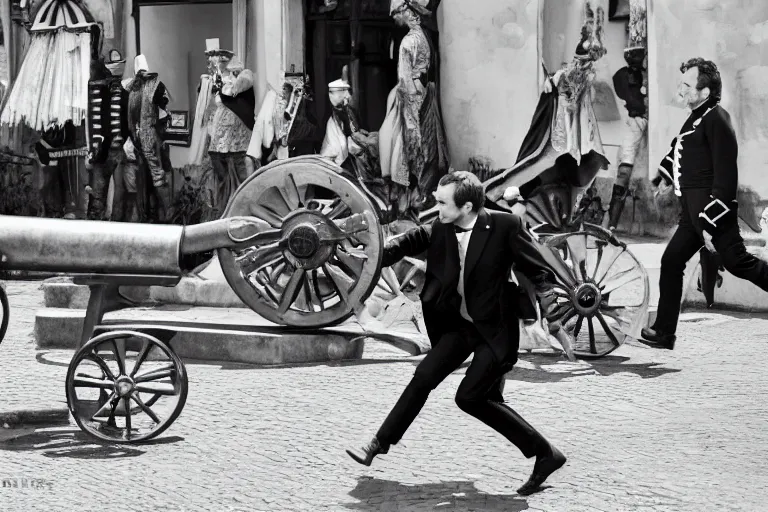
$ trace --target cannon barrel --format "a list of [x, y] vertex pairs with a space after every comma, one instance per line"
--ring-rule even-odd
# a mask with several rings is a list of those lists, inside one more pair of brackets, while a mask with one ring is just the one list
[[180, 226], [105, 222], [99, 221], [52, 219], [35, 217], [0, 216], [0, 253], [2, 260], [1, 268], [9, 270], [72, 272], [156, 274], [176, 275], [181, 273], [179, 265], [180, 246], [184, 228]]
[[181, 274], [179, 255], [203, 252], [216, 249], [237, 247], [243, 240], [252, 239], [270, 226], [256, 218], [235, 217], [189, 226], [105, 222], [99, 221], [54, 219], [0, 215], [0, 269], [13, 270], [118, 274], [122, 273], [172, 275]]

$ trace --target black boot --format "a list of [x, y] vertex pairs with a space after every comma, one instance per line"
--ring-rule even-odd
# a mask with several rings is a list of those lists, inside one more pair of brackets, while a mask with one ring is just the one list
[[609, 230], [613, 231], [617, 227], [624, 207], [624, 203], [626, 196], [626, 189], [619, 185], [614, 185], [611, 199], [609, 207]]
[[356, 462], [368, 466], [370, 466], [374, 457], [379, 454], [387, 454], [389, 446], [383, 446], [375, 436], [370, 443], [357, 450], [345, 450]]

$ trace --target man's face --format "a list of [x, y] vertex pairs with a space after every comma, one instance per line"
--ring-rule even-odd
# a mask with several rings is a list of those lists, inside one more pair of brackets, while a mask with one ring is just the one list
[[697, 67], [692, 67], [682, 74], [678, 85], [677, 96], [679, 101], [690, 108], [694, 108], [698, 106], [709, 97], [709, 88], [697, 89], [698, 77], [699, 72]]
[[448, 224], [459, 222], [467, 215], [471, 212], [471, 203], [467, 203], [461, 207], [457, 206], [454, 201], [454, 193], [456, 185], [452, 183], [444, 186], [439, 186], [434, 193], [439, 213], [439, 219], [441, 223]]

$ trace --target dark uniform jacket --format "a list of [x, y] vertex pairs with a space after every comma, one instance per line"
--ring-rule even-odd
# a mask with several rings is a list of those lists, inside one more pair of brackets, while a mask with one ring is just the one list
[[[464, 285], [467, 310], [476, 328], [501, 363], [516, 363], [519, 344], [519, 319], [531, 309], [532, 294], [508, 281], [513, 264], [542, 293], [547, 292], [554, 277], [539, 252], [539, 248], [516, 215], [502, 212], [491, 212], [481, 209], [470, 239], [465, 260]], [[435, 222], [412, 229], [387, 244], [384, 253], [383, 266], [389, 266], [406, 256], [416, 256], [426, 251], [426, 279], [420, 295], [425, 323], [431, 343], [436, 345], [445, 333], [456, 331], [463, 318], [459, 314], [461, 298], [457, 290], [460, 271], [458, 244], [453, 225]]]
[[714, 235], [722, 229], [724, 224], [734, 221], [737, 215], [737, 207], [736, 198], [738, 186], [738, 144], [729, 113], [713, 99], [694, 109], [681, 128], [680, 133], [672, 142], [671, 147], [659, 167], [659, 176], [653, 181], [657, 186], [662, 178], [668, 184], [674, 184], [676, 194], [680, 195], [687, 189], [708, 189], [711, 200], [699, 214], [704, 230]]

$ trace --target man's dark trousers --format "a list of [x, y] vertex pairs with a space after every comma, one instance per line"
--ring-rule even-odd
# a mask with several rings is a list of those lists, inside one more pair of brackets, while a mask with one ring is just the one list
[[[702, 228], [705, 221], [697, 216], [711, 202], [710, 189], [704, 188], [681, 189], [681, 202], [682, 210], [678, 228], [666, 248], [662, 257], [659, 283], [660, 291], [657, 317], [653, 327], [656, 332], [667, 334], [675, 334], [677, 326], [683, 291], [683, 276], [686, 264], [703, 245]], [[751, 282], [768, 292], [768, 264], [747, 251], [738, 228], [737, 213], [734, 209], [717, 224], [723, 224], [711, 240], [726, 270], [737, 277]]]
[[460, 409], [478, 419], [498, 432], [519, 448], [527, 459], [545, 451], [549, 445], [545, 438], [512, 409], [500, 401], [499, 382], [505, 373], [512, 369], [512, 364], [499, 364], [490, 346], [483, 341], [480, 335], [471, 323], [464, 321], [458, 331], [445, 333], [440, 340], [427, 354], [417, 367], [413, 377], [376, 435], [382, 447], [397, 444], [415, 419], [426, 402], [431, 391], [456, 370], [474, 352], [473, 359], [457, 391], [455, 399]]

